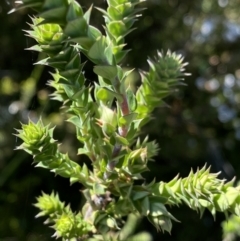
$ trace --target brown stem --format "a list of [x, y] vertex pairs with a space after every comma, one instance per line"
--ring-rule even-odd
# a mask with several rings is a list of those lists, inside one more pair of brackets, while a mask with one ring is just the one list
[[[129, 108], [128, 102], [125, 94], [122, 94], [123, 100], [121, 104], [120, 105], [121, 111], [123, 116], [128, 115], [130, 113]], [[118, 128], [119, 135], [123, 137], [126, 137], [128, 130], [128, 125], [125, 125]], [[112, 159], [113, 158], [117, 157], [121, 150], [122, 146], [123, 145], [115, 144], [112, 155]], [[107, 168], [108, 170], [113, 171], [117, 163], [117, 161], [115, 160], [110, 160], [108, 163]], [[104, 175], [105, 179], [108, 178], [110, 173], [106, 171]]]
[[129, 108], [126, 96], [124, 94], [123, 96], [123, 102], [121, 104], [121, 109], [123, 116], [124, 116], [129, 114]]

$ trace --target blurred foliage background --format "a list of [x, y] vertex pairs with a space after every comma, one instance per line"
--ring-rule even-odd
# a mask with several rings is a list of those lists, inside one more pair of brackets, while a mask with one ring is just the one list
[[[240, 0], [220, 0], [216, 1], [202, 0], [197, 1], [183, 0], [147, 0], [143, 5], [146, 9], [136, 25], [137, 29], [127, 37], [128, 46], [132, 49], [124, 64], [130, 68], [135, 67], [143, 70], [147, 68], [146, 57], [156, 55], [156, 50], [170, 50], [183, 54], [188, 62], [187, 71], [193, 75], [186, 78], [186, 86], [182, 87], [166, 100], [165, 106], [160, 106], [154, 113], [155, 118], [143, 131], [143, 136], [149, 133], [151, 139], [156, 139], [160, 145], [161, 150], [155, 161], [150, 163], [150, 171], [145, 176], [149, 182], [155, 177], [159, 180], [169, 181], [178, 173], [183, 177], [187, 175], [192, 167], [195, 170], [205, 164], [210, 165], [213, 172], [221, 172], [220, 177], [229, 180], [235, 176], [239, 179], [240, 171], [239, 153], [240, 147], [240, 13]], [[52, 230], [42, 224], [44, 219], [34, 219], [37, 212], [33, 205], [37, 196], [43, 191], [49, 194], [53, 189], [58, 191], [61, 199], [68, 203], [76, 210], [81, 206], [81, 186], [77, 184], [69, 186], [68, 180], [57, 177], [45, 170], [34, 168], [31, 164], [32, 158], [23, 152], [14, 150], [20, 143], [14, 135], [15, 129], [20, 127], [20, 122], [25, 123], [30, 119], [35, 120], [41, 116], [46, 121], [56, 125], [55, 136], [62, 144], [61, 149], [69, 154], [75, 161], [82, 162], [83, 158], [75, 155], [78, 146], [72, 125], [64, 121], [65, 117], [60, 108], [60, 103], [49, 99], [52, 89], [45, 84], [50, 78], [49, 69], [32, 64], [42, 57], [33, 52], [24, 50], [34, 45], [34, 41], [24, 36], [23, 30], [29, 29], [29, 15], [35, 14], [27, 9], [9, 15], [7, 14], [14, 6], [14, 0], [1, 0], [0, 5], [0, 163], [0, 241], [46, 241], [51, 240]], [[145, 230], [152, 234], [154, 240], [175, 241], [214, 241], [222, 239], [221, 223], [225, 216], [219, 213], [215, 221], [207, 211], [201, 219], [198, 214], [184, 206], [177, 208], [172, 208], [171, 212], [182, 223], [173, 223], [172, 235], [159, 233], [144, 219], [140, 224], [137, 231]], [[92, 24], [102, 29], [103, 20], [100, 13], [94, 10], [92, 17]], [[107, 2], [97, 0], [93, 1], [81, 0], [81, 5], [88, 8], [92, 2], [99, 7], [105, 7]], [[89, 62], [86, 66], [86, 75], [89, 81], [94, 81], [95, 77], [91, 70], [92, 66]], [[134, 81], [138, 84], [138, 75], [134, 75]]]

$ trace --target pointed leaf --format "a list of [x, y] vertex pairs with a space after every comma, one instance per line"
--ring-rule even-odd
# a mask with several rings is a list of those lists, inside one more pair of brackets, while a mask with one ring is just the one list
[[94, 66], [94, 72], [98, 75], [106, 79], [110, 80], [114, 80], [114, 79], [117, 75], [117, 67], [115, 66]]

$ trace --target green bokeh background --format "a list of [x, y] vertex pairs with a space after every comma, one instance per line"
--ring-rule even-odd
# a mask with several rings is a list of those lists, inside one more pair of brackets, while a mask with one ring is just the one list
[[[217, 172], [221, 171], [220, 177], [229, 180], [240, 175], [240, 28], [240, 0], [220, 0], [216, 1], [202, 0], [197, 1], [183, 0], [147, 0], [143, 5], [146, 9], [135, 25], [138, 28], [125, 39], [132, 50], [124, 63], [126, 67], [147, 70], [147, 57], [156, 55], [156, 49], [165, 51], [169, 49], [183, 55], [188, 63], [187, 72], [193, 74], [186, 78], [186, 86], [182, 86], [170, 97], [166, 99], [166, 105], [158, 108], [154, 113], [155, 118], [143, 131], [143, 136], [148, 133], [151, 139], [156, 139], [161, 149], [154, 162], [149, 163], [150, 171], [144, 175], [150, 182], [154, 177], [158, 180], [170, 181], [178, 172], [183, 177], [187, 175], [192, 167], [195, 170], [206, 163], [211, 166], [212, 171]], [[53, 190], [57, 191], [64, 202], [70, 203], [73, 210], [80, 209], [83, 200], [80, 193], [81, 185], [76, 184], [69, 186], [68, 180], [55, 176], [46, 170], [34, 168], [31, 164], [32, 157], [20, 151], [15, 151], [16, 146], [20, 144], [20, 140], [13, 135], [20, 126], [20, 122], [25, 123], [30, 119], [37, 120], [41, 115], [44, 120], [56, 125], [55, 136], [62, 143], [61, 150], [68, 153], [74, 160], [81, 162], [85, 159], [76, 155], [76, 151], [79, 146], [74, 135], [74, 129], [72, 125], [64, 121], [65, 115], [59, 112], [60, 103], [49, 100], [48, 96], [53, 90], [45, 85], [50, 78], [50, 69], [32, 65], [38, 58], [37, 53], [24, 50], [33, 45], [34, 41], [24, 35], [23, 29], [28, 29], [29, 15], [35, 14], [27, 9], [9, 15], [7, 14], [14, 6], [14, 2], [9, 0], [1, 0], [0, 5], [0, 241], [49, 241], [53, 230], [43, 225], [44, 218], [35, 219], [38, 210], [32, 205], [39, 194], [43, 191], [49, 193]], [[223, 214], [218, 214], [215, 222], [207, 211], [201, 219], [198, 214], [184, 206], [169, 209], [172, 213], [182, 223], [173, 223], [172, 235], [159, 233], [143, 218], [138, 230], [145, 230], [152, 234], [154, 240], [175, 241], [214, 241], [222, 239], [221, 221], [225, 219]], [[92, 16], [92, 24], [102, 29], [103, 20], [100, 13], [94, 10]], [[91, 72], [92, 64], [87, 62], [86, 69], [86, 75], [89, 81], [95, 81], [97, 77]], [[94, 0], [94, 5], [100, 7], [106, 7], [106, 1]], [[82, 0], [81, 5], [88, 8], [92, 1]], [[132, 78], [138, 84], [138, 75]]]

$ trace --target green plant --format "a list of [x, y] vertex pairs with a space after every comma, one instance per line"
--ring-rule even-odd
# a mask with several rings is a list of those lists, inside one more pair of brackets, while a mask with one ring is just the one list
[[240, 223], [240, 217], [238, 216], [233, 215], [227, 220], [226, 220], [222, 223], [223, 233], [223, 241], [233, 241], [237, 240], [238, 237], [240, 237], [240, 229], [239, 231]]
[[[239, 208], [240, 201], [239, 187], [233, 187], [233, 181], [228, 183], [217, 178], [218, 174], [213, 174], [205, 167], [195, 172], [191, 171], [188, 177], [182, 179], [178, 176], [169, 182], [156, 182], [146, 183], [141, 173], [148, 171], [147, 164], [158, 152], [158, 144], [153, 141], [148, 141], [148, 136], [143, 140], [139, 137], [142, 127], [151, 120], [151, 114], [153, 110], [163, 103], [163, 98], [172, 93], [176, 86], [182, 84], [185, 64], [182, 57], [169, 51], [165, 54], [158, 51], [156, 58], [148, 60], [150, 70], [141, 72], [141, 82], [136, 91], [127, 81], [133, 70], [128, 70], [122, 66], [123, 59], [130, 50], [126, 50], [125, 36], [131, 32], [139, 12], [144, 10], [138, 6], [142, 0], [107, 0], [108, 7], [106, 11], [98, 8], [105, 18], [105, 36], [96, 28], [90, 25], [91, 6], [85, 13], [80, 4], [73, 0], [23, 0], [18, 8], [30, 7], [38, 12], [37, 17], [32, 17], [31, 30], [26, 31], [28, 35], [36, 40], [37, 44], [29, 49], [45, 53], [48, 56], [37, 63], [50, 66], [56, 70], [52, 74], [53, 80], [48, 83], [56, 90], [52, 96], [56, 100], [61, 101], [69, 117], [68, 121], [72, 123], [76, 128], [77, 139], [82, 145], [77, 154], [88, 156], [93, 167], [89, 168], [85, 163], [81, 166], [59, 151], [57, 142], [53, 138], [53, 129], [43, 123], [41, 119], [36, 123], [30, 122], [22, 125], [22, 129], [18, 131], [17, 136], [23, 140], [23, 144], [18, 147], [33, 155], [36, 166], [46, 168], [59, 175], [70, 179], [70, 183], [80, 182], [84, 187], [83, 193], [87, 201], [80, 212], [76, 213], [72, 212], [71, 208], [60, 201], [58, 195], [53, 193], [49, 195], [43, 193], [37, 200], [36, 207], [40, 209], [38, 216], [47, 216], [47, 221], [55, 230], [55, 236], [67, 240], [141, 240], [150, 240], [149, 236], [143, 233], [138, 236], [123, 235], [124, 218], [130, 214], [145, 216], [159, 230], [171, 232], [172, 220], [178, 221], [168, 210], [166, 206], [185, 204], [202, 214], [206, 208], [215, 216], [216, 211], [240, 215]], [[81, 54], [85, 55], [94, 65], [93, 71], [98, 78], [98, 82], [88, 85], [83, 73], [84, 65], [81, 61]]]
[[[240, 217], [235, 215], [231, 215], [228, 219], [223, 221], [222, 223], [223, 235], [223, 241], [237, 241], [240, 236], [240, 228], [239, 230], [240, 224]], [[239, 181], [237, 184], [239, 185]]]

